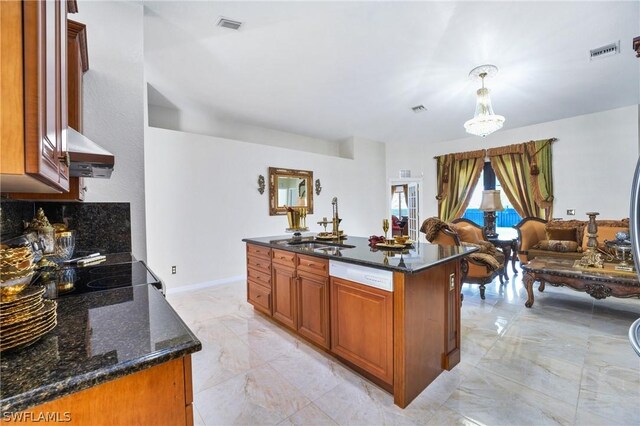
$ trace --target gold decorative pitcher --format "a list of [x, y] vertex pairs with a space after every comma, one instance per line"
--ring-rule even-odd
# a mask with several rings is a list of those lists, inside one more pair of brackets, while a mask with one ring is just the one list
[[289, 229], [299, 229], [300, 227], [300, 212], [301, 211], [290, 208], [287, 211], [287, 216], [289, 225]]

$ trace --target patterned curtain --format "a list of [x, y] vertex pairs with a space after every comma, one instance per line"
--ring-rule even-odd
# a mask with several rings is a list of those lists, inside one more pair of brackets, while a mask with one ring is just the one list
[[505, 193], [515, 209], [521, 217], [535, 217], [550, 220], [553, 214], [553, 195], [551, 143], [557, 139], [546, 139], [486, 150], [497, 178], [500, 182]]
[[484, 150], [453, 154], [448, 154], [436, 157], [437, 163], [437, 177], [438, 191], [436, 197], [438, 201], [438, 215], [441, 220], [445, 222], [449, 222], [463, 215], [468, 205], [482, 170], [486, 153], [485, 149]]

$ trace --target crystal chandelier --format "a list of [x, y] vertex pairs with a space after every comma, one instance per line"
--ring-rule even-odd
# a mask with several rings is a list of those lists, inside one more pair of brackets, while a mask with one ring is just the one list
[[472, 69], [468, 76], [475, 78], [478, 77], [482, 80], [482, 87], [477, 90], [477, 98], [474, 118], [469, 120], [464, 123], [464, 128], [468, 133], [479, 136], [484, 137], [502, 128], [505, 120], [503, 116], [494, 114], [489, 95], [489, 89], [484, 87], [484, 78], [490, 75], [494, 75], [499, 70], [493, 65], [483, 65]]

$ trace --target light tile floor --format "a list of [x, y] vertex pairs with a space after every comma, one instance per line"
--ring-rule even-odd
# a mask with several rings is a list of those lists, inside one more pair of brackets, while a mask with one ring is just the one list
[[256, 313], [246, 301], [246, 283], [241, 282], [167, 296], [169, 301], [202, 342], [203, 350], [193, 355], [194, 417], [197, 425], [333, 425], [337, 424], [368, 425], [399, 424], [440, 425], [527, 425], [563, 424], [596, 425], [640, 425], [640, 360], [631, 349], [627, 337], [628, 326], [640, 315], [640, 300], [610, 298], [598, 301], [585, 294], [566, 288], [546, 287], [544, 294], [536, 291], [534, 308], [524, 308], [526, 296], [519, 273], [501, 287], [497, 282], [487, 286], [486, 300], [480, 300], [478, 286], [463, 285], [464, 300], [462, 308], [462, 362], [450, 372], [445, 371], [404, 410], [394, 406], [392, 396], [354, 373], [330, 357]]

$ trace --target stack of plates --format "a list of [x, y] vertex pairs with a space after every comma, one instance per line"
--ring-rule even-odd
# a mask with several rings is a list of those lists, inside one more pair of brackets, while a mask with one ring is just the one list
[[43, 300], [44, 288], [31, 286], [14, 296], [3, 298], [0, 302], [0, 352], [12, 349], [21, 348], [36, 342], [41, 337], [56, 326], [56, 301]]

